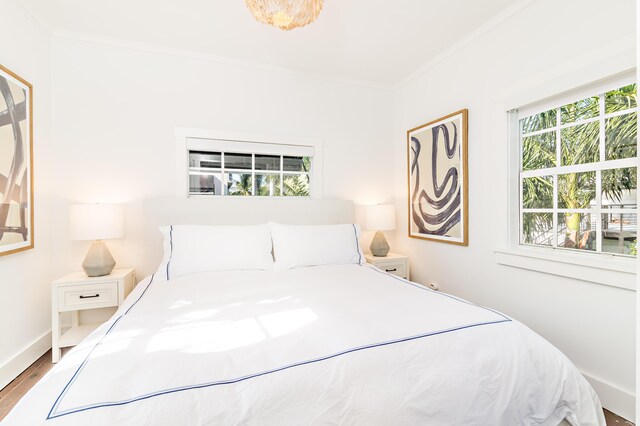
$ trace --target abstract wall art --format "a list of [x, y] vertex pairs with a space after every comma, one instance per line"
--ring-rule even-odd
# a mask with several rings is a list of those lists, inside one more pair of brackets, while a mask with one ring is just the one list
[[0, 65], [0, 256], [34, 248], [33, 197], [32, 110], [32, 86], [22, 78]]
[[464, 109], [407, 131], [409, 223], [408, 230], [409, 237], [425, 239], [468, 246], [468, 212], [467, 149], [468, 111]]

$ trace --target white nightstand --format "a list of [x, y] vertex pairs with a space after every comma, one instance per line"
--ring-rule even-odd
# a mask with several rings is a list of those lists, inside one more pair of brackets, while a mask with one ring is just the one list
[[[114, 269], [110, 275], [98, 277], [88, 277], [82, 272], [73, 273], [57, 280], [52, 283], [52, 362], [57, 363], [61, 356], [61, 347], [75, 346], [102, 323], [86, 324], [79, 324], [79, 311], [84, 310], [109, 307], [118, 307], [135, 286], [135, 274], [133, 269]], [[72, 312], [72, 327], [61, 334], [60, 321], [61, 312]]]
[[390, 252], [384, 257], [373, 256], [372, 254], [365, 254], [365, 258], [367, 262], [386, 272], [399, 276], [406, 279], [410, 279], [410, 274], [408, 257]]

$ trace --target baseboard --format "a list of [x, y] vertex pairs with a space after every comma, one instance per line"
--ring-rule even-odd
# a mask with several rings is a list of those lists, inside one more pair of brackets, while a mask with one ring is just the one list
[[4, 388], [7, 385], [24, 371], [47, 351], [51, 348], [51, 330], [34, 341], [18, 354], [0, 366], [0, 389]]
[[620, 416], [633, 422], [635, 419], [635, 395], [630, 392], [596, 377], [582, 371], [583, 375], [592, 386], [597, 394], [604, 408]]

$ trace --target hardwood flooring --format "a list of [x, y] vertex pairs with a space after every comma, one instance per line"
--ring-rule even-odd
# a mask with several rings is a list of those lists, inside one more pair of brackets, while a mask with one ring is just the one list
[[[51, 369], [53, 365], [51, 361], [51, 351], [48, 351], [19, 376], [7, 385], [4, 389], [0, 390], [0, 422], [4, 418], [15, 405], [26, 393], [29, 390]], [[607, 426], [634, 426], [634, 423], [604, 409]]]
[[53, 367], [50, 349], [15, 379], [0, 391], [0, 421], [4, 418], [21, 398]]

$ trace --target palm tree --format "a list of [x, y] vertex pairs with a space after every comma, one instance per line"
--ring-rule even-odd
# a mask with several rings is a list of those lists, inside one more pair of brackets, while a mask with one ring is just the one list
[[230, 178], [227, 184], [228, 190], [229, 195], [252, 195], [252, 176], [249, 172], [240, 174], [240, 178], [237, 182]]
[[[597, 121], [561, 129], [561, 165], [571, 165], [595, 162], [600, 160], [599, 145], [600, 126]], [[606, 144], [605, 149], [605, 160], [637, 157], [637, 113], [631, 113], [608, 118], [605, 123]], [[596, 177], [595, 172], [568, 173], [558, 176], [558, 207], [568, 209], [582, 209], [589, 208], [591, 202], [595, 199]], [[522, 166], [524, 171], [540, 169], [556, 166], [556, 141], [553, 132], [522, 138]], [[549, 176], [523, 178], [523, 207], [528, 208], [550, 208], [553, 204], [553, 179]], [[603, 170], [601, 179], [602, 191], [608, 198], [620, 201], [624, 191], [637, 187], [637, 176], [634, 168]], [[599, 97], [591, 97], [559, 108], [561, 123], [569, 123], [599, 116]], [[634, 84], [605, 93], [605, 113], [612, 113], [635, 107], [637, 103], [637, 86]], [[553, 109], [521, 120], [521, 135], [554, 127], [557, 123], [558, 109]], [[549, 213], [524, 215], [523, 226], [524, 233], [530, 241], [534, 234], [550, 229], [553, 218]], [[566, 228], [564, 247], [576, 247], [580, 239], [580, 213], [564, 213], [564, 220]]]

